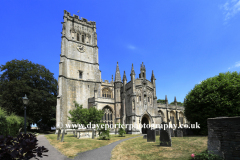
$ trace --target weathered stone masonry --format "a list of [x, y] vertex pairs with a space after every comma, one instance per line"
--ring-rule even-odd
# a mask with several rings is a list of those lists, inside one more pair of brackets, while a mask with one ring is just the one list
[[[69, 12], [64, 11], [62, 26], [62, 36], [61, 51], [59, 67], [59, 76], [58, 80], [59, 92], [57, 100], [56, 119], [56, 127], [65, 127], [65, 124], [71, 124], [67, 117], [69, 116], [69, 111], [75, 108], [74, 100], [85, 108], [95, 107], [98, 109], [104, 110], [105, 114], [102, 120], [104, 123], [113, 124], [119, 123], [128, 124], [161, 124], [163, 120], [168, 123], [173, 123], [178, 125], [186, 122], [184, 115], [184, 107], [177, 106], [176, 96], [175, 99], [175, 105], [168, 105], [168, 101], [166, 96], [166, 104], [157, 104], [156, 87], [156, 80], [153, 70], [150, 81], [146, 79], [146, 67], [142, 62], [139, 76], [137, 79], [133, 65], [132, 66], [129, 83], [124, 70], [123, 79], [121, 79], [121, 75], [118, 63], [116, 68], [115, 77], [110, 83], [108, 80], [103, 81], [101, 78], [101, 72], [99, 69], [96, 23], [83, 18], [79, 19], [80, 18], [76, 15], [71, 16]], [[138, 130], [135, 128], [129, 128], [129, 133], [133, 134], [143, 132], [143, 130]]]
[[221, 117], [217, 118], [209, 118], [208, 121], [208, 151], [212, 151], [216, 154], [228, 160], [239, 160], [240, 158], [240, 117]]

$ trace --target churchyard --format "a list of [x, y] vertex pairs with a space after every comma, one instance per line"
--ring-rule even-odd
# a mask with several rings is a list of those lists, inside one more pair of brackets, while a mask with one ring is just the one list
[[129, 159], [140, 159], [144, 160], [146, 159], [150, 160], [163, 159], [161, 160], [171, 159], [184, 160], [191, 159], [191, 154], [201, 153], [207, 149], [207, 136], [201, 137], [172, 137], [172, 147], [166, 147], [160, 146], [159, 136], [156, 136], [156, 142], [147, 142], [147, 139], [143, 139], [143, 137], [140, 137], [125, 141], [115, 147], [112, 152], [112, 160]]
[[133, 137], [137, 136], [135, 135], [126, 134], [125, 137], [120, 137], [117, 135], [110, 135], [110, 140], [99, 140], [96, 138], [92, 139], [90, 138], [78, 139], [72, 134], [68, 134], [64, 136], [64, 140], [62, 143], [60, 138], [60, 140], [57, 140], [57, 134], [49, 134], [44, 136], [49, 140], [50, 144], [54, 146], [57, 149], [64, 155], [68, 157], [72, 158], [78, 154], [76, 153], [84, 152], [86, 151], [95, 149], [112, 143], [117, 141], [120, 140], [132, 137]]
[[[172, 147], [168, 147], [160, 146], [159, 136], [156, 136], [156, 142], [147, 142], [147, 139], [143, 139], [143, 136], [131, 139], [123, 142], [115, 147], [112, 152], [112, 160], [123, 159], [191, 159], [191, 154], [196, 153], [201, 153], [207, 149], [207, 136], [201, 137], [172, 137]], [[83, 152], [104, 146], [119, 140], [137, 136], [139, 135], [132, 135], [128, 134], [124, 137], [120, 137], [117, 135], [111, 135], [111, 140], [98, 140], [97, 138], [93, 139], [88, 138], [86, 139], [78, 139], [72, 135], [65, 135], [64, 142], [57, 140], [57, 134], [48, 134], [46, 136], [50, 143], [56, 148], [63, 154], [68, 157], [72, 158], [77, 155], [77, 153]]]

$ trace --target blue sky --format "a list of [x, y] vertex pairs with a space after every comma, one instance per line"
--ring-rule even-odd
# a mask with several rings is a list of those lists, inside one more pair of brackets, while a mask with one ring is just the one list
[[79, 16], [96, 22], [97, 28], [99, 52], [99, 62], [103, 80], [111, 80], [111, 76], [115, 74], [117, 60], [119, 64], [121, 75], [122, 76], [125, 69], [128, 81], [130, 80], [131, 65], [134, 64], [135, 73], [137, 78], [140, 71], [140, 65], [143, 61], [147, 70], [147, 79], [150, 80], [153, 69], [156, 78], [157, 94], [158, 99], [164, 99], [167, 94], [169, 102], [173, 102], [175, 95], [178, 101], [183, 102], [184, 97], [193, 89], [195, 85], [206, 79], [228, 71], [240, 71], [240, 0], [152, 0], [148, 1], [144, 0], [133, 0], [129, 1], [125, 0], [89, 0], [85, 1], [73, 0], [69, 1], [53, 0], [24, 0], [20, 1], [14, 0], [2, 0], [0, 6], [0, 16], [1, 20], [0, 31], [1, 38], [0, 41], [0, 65], [4, 64], [8, 61], [15, 59], [21, 60], [26, 59], [39, 64], [43, 65], [51, 71], [56, 79], [58, 78], [60, 56], [61, 50], [61, 35], [63, 16], [63, 11], [66, 10], [72, 14], [78, 14], [77, 11], [80, 10]]

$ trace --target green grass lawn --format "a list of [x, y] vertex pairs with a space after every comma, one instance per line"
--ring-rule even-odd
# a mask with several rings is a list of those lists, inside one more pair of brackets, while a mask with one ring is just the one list
[[208, 137], [172, 137], [172, 147], [165, 147], [159, 146], [160, 142], [159, 141], [159, 136], [156, 136], [156, 142], [147, 142], [147, 139], [143, 139], [143, 137], [136, 138], [126, 141], [123, 142], [115, 147], [112, 152], [112, 160], [118, 160], [122, 159], [127, 160], [168, 160], [166, 159], [184, 160], [191, 159], [191, 154], [194, 153], [194, 154], [202, 152], [206, 150], [207, 148], [207, 143]]
[[58, 141], [57, 140], [57, 134], [47, 134], [45, 136], [54, 147], [58, 149], [61, 153], [68, 157], [72, 158], [76, 156], [77, 154], [78, 153], [83, 152], [97, 148], [107, 145], [116, 141], [132, 137], [138, 136], [140, 135], [134, 135], [126, 134], [126, 136], [124, 137], [120, 137], [117, 135], [111, 135], [110, 134], [111, 138], [110, 140], [98, 140], [97, 138], [93, 139], [88, 139], [90, 138], [84, 139], [78, 139], [72, 135], [65, 135], [64, 138], [64, 142]]

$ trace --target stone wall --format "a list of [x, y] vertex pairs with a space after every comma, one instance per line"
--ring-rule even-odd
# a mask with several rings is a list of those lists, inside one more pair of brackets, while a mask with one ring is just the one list
[[239, 159], [240, 155], [240, 117], [220, 117], [216, 118], [209, 118], [207, 122], [208, 124], [208, 151], [212, 151], [216, 154], [224, 158], [225, 159], [230, 159], [232, 160]]

